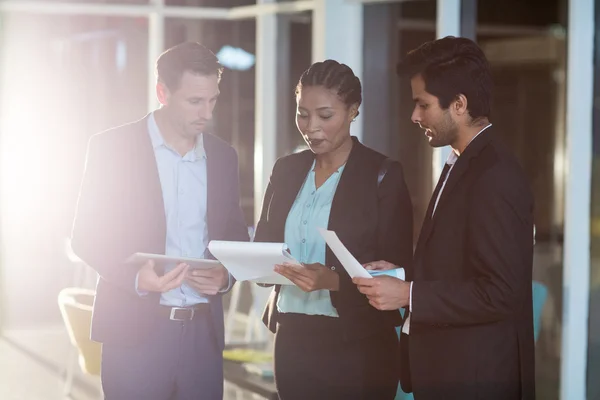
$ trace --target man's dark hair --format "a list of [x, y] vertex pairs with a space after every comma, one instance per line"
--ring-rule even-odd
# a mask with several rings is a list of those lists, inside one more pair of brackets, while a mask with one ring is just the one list
[[223, 69], [214, 53], [200, 43], [194, 42], [185, 42], [172, 47], [161, 54], [157, 60], [156, 65], [157, 76], [159, 80], [165, 84], [169, 90], [174, 91], [178, 89], [184, 72], [187, 71], [205, 76], [216, 75], [220, 81]]
[[450, 36], [425, 43], [408, 53], [398, 66], [398, 74], [412, 77], [420, 73], [425, 83], [426, 91], [438, 98], [441, 108], [446, 109], [461, 93], [466, 97], [469, 114], [474, 119], [482, 117], [489, 117], [491, 109], [493, 83], [489, 64], [483, 52], [477, 44], [466, 38], [460, 38]]
[[342, 101], [348, 106], [355, 104], [360, 105], [362, 101], [362, 89], [360, 80], [354, 73], [351, 68], [334, 60], [326, 60], [322, 62], [317, 62], [313, 64], [302, 74], [296, 87], [296, 96], [300, 93], [303, 87], [314, 86], [322, 86], [330, 90], [334, 90]]

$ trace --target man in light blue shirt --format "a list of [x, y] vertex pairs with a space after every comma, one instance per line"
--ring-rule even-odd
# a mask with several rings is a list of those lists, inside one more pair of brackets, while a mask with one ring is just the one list
[[210, 240], [248, 241], [248, 232], [240, 206], [237, 154], [231, 146], [206, 132], [218, 95], [222, 69], [213, 53], [200, 44], [190, 42], [173, 47], [161, 55], [157, 62], [157, 95], [162, 107], [141, 120], [93, 136], [90, 141], [85, 171], [72, 238], [73, 251], [99, 274], [92, 324], [92, 339], [103, 343], [102, 366], [102, 385], [106, 398], [120, 400], [172, 400], [195, 399], [220, 400], [223, 395], [223, 366], [224, 328], [221, 294], [231, 287], [233, 280], [222, 265], [205, 271], [193, 269], [183, 263], [162, 269], [150, 262], [140, 266], [126, 263], [127, 257], [136, 252], [170, 255], [175, 257], [212, 258], [206, 247]]
[[[148, 115], [147, 121], [148, 129], [155, 157], [162, 190], [166, 221], [166, 255], [178, 257], [205, 258], [209, 240], [207, 224], [207, 185], [206, 154], [204, 147], [202, 133], [198, 135], [193, 148], [182, 156], [164, 140], [155, 117], [160, 111]], [[165, 306], [178, 307], [186, 307], [209, 302], [204, 294], [213, 294], [226, 291], [230, 288], [231, 279], [224, 268], [219, 268], [214, 271], [189, 271], [186, 265], [182, 265], [177, 268], [188, 272], [188, 279], [182, 281], [181, 285], [162, 293], [160, 303]], [[212, 289], [204, 286], [211, 286], [211, 281], [204, 281], [212, 275], [217, 283]], [[228, 276], [225, 289], [223, 289], [224, 273]], [[184, 277], [185, 273], [180, 273], [178, 277]], [[141, 295], [147, 294], [138, 289]]]

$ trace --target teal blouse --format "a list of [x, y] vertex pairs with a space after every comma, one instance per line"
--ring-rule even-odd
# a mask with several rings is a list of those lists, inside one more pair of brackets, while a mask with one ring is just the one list
[[[301, 263], [320, 263], [325, 265], [326, 249], [326, 244], [316, 228], [327, 228], [332, 202], [341, 176], [345, 166], [342, 166], [334, 173], [317, 189], [315, 183], [315, 163], [314, 161], [286, 219], [284, 239], [290, 250], [293, 257]], [[320, 315], [338, 318], [338, 314], [331, 302], [329, 290], [320, 290], [307, 293], [295, 286], [289, 285], [283, 285], [280, 291], [277, 303], [278, 311], [284, 313], [300, 313], [310, 315]]]

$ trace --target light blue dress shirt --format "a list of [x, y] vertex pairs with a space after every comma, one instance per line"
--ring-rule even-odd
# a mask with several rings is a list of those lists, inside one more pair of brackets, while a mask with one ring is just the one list
[[[165, 142], [152, 112], [148, 118], [148, 129], [156, 160], [163, 197], [166, 220], [166, 255], [180, 257], [205, 258], [205, 254], [209, 240], [207, 225], [207, 168], [206, 155], [203, 145], [203, 136], [199, 135], [194, 149], [182, 156]], [[185, 283], [183, 285], [162, 294], [159, 302], [163, 305], [177, 307], [188, 307], [196, 304], [209, 302], [207, 298], [199, 294]]]
[[[312, 166], [293, 204], [286, 220], [284, 238], [294, 258], [302, 263], [320, 263], [325, 265], [326, 259], [326, 243], [316, 228], [327, 228], [332, 203], [344, 166], [342, 166], [334, 173], [317, 189], [315, 183], [315, 161]], [[320, 290], [307, 293], [295, 286], [289, 285], [283, 285], [280, 291], [277, 302], [278, 312], [289, 313], [300, 313], [310, 315], [320, 315], [332, 317], [338, 317], [337, 311], [332, 305], [329, 290]]]

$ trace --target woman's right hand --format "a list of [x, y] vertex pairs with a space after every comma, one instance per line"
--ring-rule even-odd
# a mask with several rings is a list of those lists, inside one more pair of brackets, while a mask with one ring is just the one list
[[386, 261], [381, 260], [379, 261], [375, 261], [363, 264], [363, 267], [368, 270], [381, 271], [394, 269], [399, 268], [399, 267], [391, 263]]

